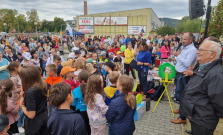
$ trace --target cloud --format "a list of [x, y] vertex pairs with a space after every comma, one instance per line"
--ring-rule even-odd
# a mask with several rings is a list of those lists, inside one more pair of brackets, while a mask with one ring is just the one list
[[[189, 0], [137, 0], [139, 1], [133, 0], [87, 0], [88, 2], [88, 13], [91, 14], [120, 11], [136, 9], [147, 8], [152, 8], [159, 18], [164, 17], [175, 18], [180, 19], [184, 16], [188, 16], [189, 15], [188, 4]], [[84, 0], [59, 0], [61, 1], [55, 0], [1, 0], [1, 8], [16, 9], [21, 14], [26, 14], [27, 11], [33, 8], [37, 10], [41, 21], [45, 19], [53, 21], [54, 17], [59, 17], [64, 19], [65, 20], [72, 20], [75, 16], [79, 15], [83, 15], [84, 9]], [[212, 0], [212, 5], [216, 6], [219, 0]], [[208, 0], [204, 0], [204, 1], [206, 5]]]

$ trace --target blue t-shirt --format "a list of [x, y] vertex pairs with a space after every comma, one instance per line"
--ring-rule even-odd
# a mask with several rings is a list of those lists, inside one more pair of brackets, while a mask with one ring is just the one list
[[[139, 62], [152, 64], [151, 57], [152, 59], [152, 56], [150, 52], [148, 51], [140, 51], [137, 57], [137, 61]], [[148, 72], [149, 68], [149, 66], [141, 65], [140, 68], [141, 66], [141, 70], [145, 71], [143, 72]]]
[[[11, 76], [10, 75], [8, 71], [6, 70], [8, 69], [3, 69], [5, 70], [0, 71], [0, 80], [7, 79]], [[0, 62], [0, 67], [7, 65], [9, 64], [7, 63], [9, 63], [7, 59], [3, 58], [2, 57], [2, 62]]]
[[72, 106], [75, 106], [77, 111], [78, 109], [81, 111], [86, 111], [87, 109], [87, 107], [85, 103], [80, 89], [80, 84], [78, 87], [74, 89], [72, 93], [73, 95], [74, 100], [72, 104]]

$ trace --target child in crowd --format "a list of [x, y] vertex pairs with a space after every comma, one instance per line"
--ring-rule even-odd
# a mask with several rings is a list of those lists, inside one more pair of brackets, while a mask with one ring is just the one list
[[88, 134], [89, 135], [91, 134], [91, 131], [89, 123], [89, 119], [87, 113], [87, 107], [84, 101], [84, 99], [86, 91], [87, 83], [89, 76], [88, 72], [84, 70], [82, 71], [78, 74], [78, 80], [80, 83], [80, 85], [76, 88], [74, 89], [72, 93], [73, 95], [74, 100], [72, 104], [73, 107], [74, 105], [76, 109], [74, 110], [80, 110], [82, 117], [83, 118], [85, 122], [85, 126], [87, 130]]
[[18, 52], [18, 54], [17, 54], [19, 62], [21, 63], [23, 60], [22, 54]]
[[0, 135], [8, 135], [7, 131], [8, 131], [10, 127], [9, 122], [9, 120], [7, 116], [3, 114], [0, 114], [0, 128], [1, 126], [0, 131]]
[[113, 63], [113, 60], [115, 56], [116, 55], [112, 52], [110, 52], [109, 55], [109, 61], [112, 61]]
[[156, 67], [159, 67], [160, 63], [161, 55], [160, 48], [158, 47], [156, 47], [155, 59], [156, 59], [155, 63]]
[[111, 85], [111, 81], [110, 83], [108, 75], [113, 71], [115, 71], [115, 68], [116, 66], [113, 62], [109, 61], [105, 63], [104, 69], [106, 72], [105, 81], [106, 79], [106, 84], [104, 84], [104, 87], [110, 86]]
[[119, 90], [117, 90], [117, 84], [116, 86], [119, 77], [120, 75], [120, 73], [116, 71], [114, 71], [110, 73], [109, 76], [108, 76], [111, 83], [111, 86], [108, 86], [104, 88], [105, 97], [105, 101], [108, 106], [109, 106], [110, 102], [114, 99], [115, 99], [117, 94], [119, 94]]
[[12, 96], [12, 92], [14, 87], [13, 81], [9, 79], [5, 79], [0, 81], [0, 114], [2, 114], [7, 115], [7, 116], [9, 119], [9, 123], [10, 127], [8, 131], [9, 134], [14, 134], [19, 133], [17, 124], [18, 122], [19, 116], [18, 114], [19, 104], [17, 104], [17, 100], [19, 99], [19, 94], [17, 94], [17, 98], [16, 102]]
[[23, 61], [21, 63], [22, 66], [30, 65], [34, 65], [33, 64], [30, 60], [31, 58], [31, 54], [28, 52], [26, 52], [22, 54], [23, 58]]
[[46, 69], [45, 71], [46, 66], [47, 58], [45, 54], [42, 55], [43, 59], [42, 57], [43, 61], [43, 68], [42, 75], [44, 72], [46, 77]]
[[87, 87], [85, 97], [85, 102], [87, 106], [87, 111], [89, 119], [91, 130], [91, 135], [104, 135], [105, 133], [106, 123], [107, 121], [105, 117], [105, 113], [107, 112], [108, 107], [105, 103], [104, 101], [103, 84], [103, 80], [101, 76], [99, 75], [93, 75], [91, 76], [90, 76], [87, 83]]
[[77, 69], [76, 70], [74, 73], [74, 77], [76, 81], [77, 79], [77, 77], [80, 72], [85, 68], [85, 64], [83, 60], [80, 58], [78, 58], [75, 63], [75, 66], [73, 66]]
[[41, 77], [41, 73], [38, 67], [36, 66], [24, 66], [20, 71], [21, 78], [22, 82], [22, 88], [23, 90], [21, 96], [20, 102], [20, 106], [25, 115], [25, 134], [28, 135], [35, 135], [39, 134], [44, 135], [48, 135], [47, 124], [48, 115], [47, 112], [47, 104], [46, 89], [46, 85], [42, 79]]
[[78, 88], [79, 83], [74, 81], [72, 78], [73, 78], [74, 74], [75, 68], [71, 68], [70, 66], [64, 66], [61, 71], [61, 75], [63, 78], [63, 82], [71, 86], [71, 90], [73, 91], [77, 86]]
[[57, 83], [60, 83], [62, 81], [62, 77], [57, 75], [57, 69], [56, 65], [52, 64], [50, 64], [46, 66], [46, 73], [48, 77], [46, 78], [45, 82], [47, 83], [47, 87], [48, 91], [47, 92], [47, 96], [49, 96], [49, 90], [51, 86]]
[[48, 131], [50, 135], [60, 135], [64, 134], [69, 135], [87, 135], [87, 134], [84, 121], [80, 114], [79, 113], [75, 113], [74, 111], [70, 109], [70, 106], [73, 102], [73, 96], [71, 92], [71, 88], [68, 84], [61, 82], [63, 83], [59, 83], [52, 86], [50, 95], [49, 100], [56, 108], [52, 111], [49, 117], [47, 125], [49, 131]]
[[[9, 79], [13, 81], [14, 85], [14, 88], [12, 92], [12, 97], [15, 102], [19, 99], [19, 95], [22, 87], [20, 75], [19, 77], [19, 71], [21, 67], [20, 63], [18, 61], [14, 61], [12, 62], [11, 62], [7, 68], [7, 70], [8, 70], [10, 74], [10, 78]], [[25, 130], [21, 127], [24, 119], [24, 114], [20, 108], [19, 110], [19, 114], [20, 116], [18, 120], [18, 124], [17, 125], [20, 133], [23, 133], [24, 131]]]
[[136, 109], [136, 102], [135, 97], [131, 94], [128, 93], [132, 91], [134, 84], [134, 79], [126, 75], [123, 75], [119, 77], [117, 84], [117, 89], [121, 91], [120, 92], [115, 99], [111, 101], [108, 111], [106, 113], [106, 118], [109, 124], [110, 123], [111, 123], [110, 130], [109, 130], [111, 135], [132, 135], [135, 130], [134, 117], [134, 116]]
[[86, 59], [93, 57], [92, 56], [92, 52], [87, 52], [87, 56]]

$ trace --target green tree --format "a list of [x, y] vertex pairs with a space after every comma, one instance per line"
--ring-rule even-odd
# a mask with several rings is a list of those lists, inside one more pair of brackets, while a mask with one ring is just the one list
[[169, 25], [164, 25], [166, 26], [161, 27], [156, 30], [156, 33], [159, 35], [168, 35], [166, 34], [171, 35], [175, 34], [176, 30], [175, 32], [175, 28]]
[[[27, 21], [26, 21], [26, 18], [24, 14], [20, 14], [17, 16], [17, 29], [18, 29], [19, 26], [19, 32], [21, 32], [21, 33], [24, 32], [24, 30], [26, 29], [27, 26]], [[17, 30], [18, 31], [18, 30]]]
[[191, 20], [190, 21], [189, 16], [184, 16], [186, 17], [183, 17], [177, 26], [177, 30], [175, 31], [180, 32], [196, 32], [200, 33], [201, 25], [201, 19], [199, 18]]
[[17, 10], [7, 9], [0, 9], [0, 31], [5, 31], [4, 25], [2, 24], [6, 23], [7, 24], [6, 29], [7, 32], [11, 31], [16, 28], [16, 24], [17, 25], [15, 16], [18, 12]]
[[223, 36], [223, 0], [221, 0], [219, 1], [217, 6], [212, 8], [212, 12], [211, 14], [209, 26], [208, 31], [208, 35], [216, 36], [218, 39], [222, 34]]
[[44, 19], [42, 22], [41, 31], [46, 32], [52, 32], [54, 30], [53, 23], [54, 22], [48, 21]]
[[27, 28], [30, 29], [32, 31], [36, 30], [35, 29], [35, 27], [34, 23], [37, 22], [38, 24], [38, 28], [40, 25], [38, 22], [39, 22], [39, 18], [37, 10], [33, 9], [31, 9], [31, 10], [26, 12], [27, 16], [28, 24], [29, 27]]
[[54, 20], [53, 24], [54, 28], [54, 33], [55, 31], [59, 32], [61, 30], [61, 26], [62, 24], [62, 29], [65, 30], [66, 25], [65, 21], [61, 18], [55, 17]]

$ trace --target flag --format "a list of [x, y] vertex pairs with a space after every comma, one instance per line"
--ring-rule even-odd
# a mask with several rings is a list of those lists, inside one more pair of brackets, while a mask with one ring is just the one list
[[67, 23], [66, 31], [67, 29], [69, 31], [69, 35], [72, 36], [73, 36], [73, 32], [71, 26]]

